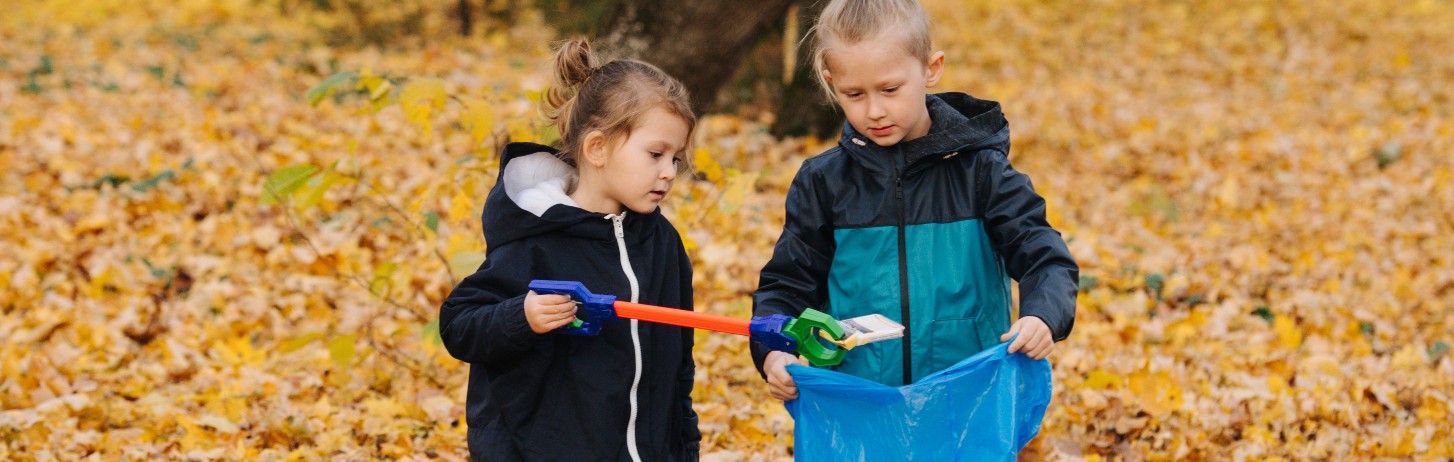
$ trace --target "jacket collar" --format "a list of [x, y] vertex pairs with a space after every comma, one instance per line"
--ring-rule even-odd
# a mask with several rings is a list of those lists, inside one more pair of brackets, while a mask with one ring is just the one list
[[[556, 150], [547, 146], [531, 143], [510, 143], [506, 148], [500, 162], [499, 175], [487, 199], [481, 215], [484, 236], [488, 246], [493, 247], [518, 240], [554, 232], [595, 240], [615, 240], [614, 229], [607, 215], [588, 211], [578, 207], [564, 192], [573, 181], [574, 169], [555, 158]], [[626, 229], [628, 241], [634, 242], [645, 237], [643, 231], [650, 229], [648, 224], [663, 218], [659, 208], [648, 215], [627, 212], [623, 225]]]
[[925, 136], [886, 147], [876, 145], [869, 138], [858, 133], [849, 123], [845, 122], [839, 144], [854, 160], [871, 169], [891, 173], [896, 166], [906, 173], [916, 171], [925, 159], [946, 159], [956, 153], [989, 149], [1008, 151], [1009, 145], [1008, 123], [998, 102], [978, 99], [963, 93], [942, 93], [925, 95], [931, 121], [931, 129]]

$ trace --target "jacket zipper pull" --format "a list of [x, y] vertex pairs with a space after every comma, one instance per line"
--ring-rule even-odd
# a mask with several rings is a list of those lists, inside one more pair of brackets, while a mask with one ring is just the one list
[[902, 176], [896, 176], [895, 182], [896, 196], [897, 199], [903, 199], [902, 180]]
[[624, 228], [623, 223], [625, 212], [621, 212], [623, 213], [607, 216], [612, 220], [616, 239], [617, 238], [624, 238]]

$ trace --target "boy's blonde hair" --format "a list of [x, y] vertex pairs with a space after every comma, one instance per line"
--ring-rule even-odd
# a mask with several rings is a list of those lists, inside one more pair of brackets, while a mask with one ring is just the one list
[[927, 14], [917, 0], [832, 0], [821, 12], [810, 34], [813, 38], [814, 48], [812, 56], [813, 68], [819, 83], [831, 101], [836, 101], [832, 85], [823, 75], [823, 71], [827, 70], [826, 53], [837, 47], [849, 46], [891, 34], [902, 34], [905, 52], [926, 63], [932, 52], [932, 45]]
[[[601, 131], [611, 145], [621, 142], [640, 124], [643, 115], [654, 107], [660, 107], [682, 118], [687, 125], [689, 141], [696, 125], [696, 118], [690, 106], [689, 95], [683, 84], [654, 65], [634, 60], [620, 59], [598, 66], [599, 59], [586, 39], [572, 39], [562, 43], [556, 52], [554, 79], [543, 99], [545, 117], [557, 127], [562, 146], [558, 156], [574, 167], [584, 139], [592, 131]], [[688, 169], [691, 156], [687, 155], [679, 164], [679, 169]]]

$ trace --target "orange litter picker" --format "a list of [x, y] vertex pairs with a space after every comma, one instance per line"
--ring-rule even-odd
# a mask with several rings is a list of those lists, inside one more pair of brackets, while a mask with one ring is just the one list
[[807, 358], [810, 364], [820, 367], [839, 365], [848, 350], [858, 345], [902, 336], [903, 326], [881, 315], [872, 315], [839, 322], [825, 313], [809, 308], [796, 318], [784, 315], [755, 316], [751, 320], [617, 300], [614, 295], [593, 294], [579, 281], [533, 280], [528, 288], [539, 294], [557, 294], [570, 296], [578, 305], [577, 319], [556, 332], [568, 335], [598, 335], [605, 321], [621, 318], [699, 329], [745, 336], [774, 350], [797, 354]]

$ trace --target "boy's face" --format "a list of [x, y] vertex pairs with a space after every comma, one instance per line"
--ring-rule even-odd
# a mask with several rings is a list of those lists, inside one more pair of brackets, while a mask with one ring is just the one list
[[879, 146], [892, 146], [902, 141], [915, 139], [928, 133], [931, 123], [925, 99], [927, 89], [937, 84], [942, 71], [944, 53], [936, 51], [926, 62], [909, 55], [902, 44], [903, 38], [888, 33], [887, 36], [833, 49], [825, 57], [828, 69], [823, 71], [825, 79], [831, 84], [836, 98], [853, 128]]

